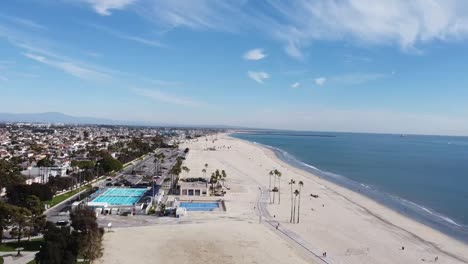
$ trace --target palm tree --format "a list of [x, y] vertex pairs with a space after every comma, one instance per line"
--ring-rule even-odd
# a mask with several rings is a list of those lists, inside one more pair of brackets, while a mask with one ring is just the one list
[[293, 184], [295, 184], [295, 182], [292, 178], [289, 183], [291, 192], [291, 212], [290, 223], [294, 222], [293, 221], [293, 206], [294, 208], [293, 201]]
[[277, 191], [278, 193], [278, 188], [276, 187], [275, 186], [272, 190], [273, 194], [273, 203], [275, 203], [275, 195]]
[[293, 223], [295, 223], [295, 219], [296, 205], [297, 196], [301, 193], [296, 189], [294, 192], [295, 197], [294, 198], [294, 210]]
[[274, 174], [273, 175], [273, 171], [270, 171], [269, 174], [269, 190], [271, 190], [271, 178]]
[[202, 169], [202, 174], [203, 172], [205, 179], [206, 177], [206, 171], [207, 173], [206, 169]]
[[280, 193], [281, 193], [280, 191], [281, 181], [280, 179], [282, 175], [282, 173], [277, 170], [275, 170], [275, 174], [278, 178], [278, 204], [280, 204]]
[[210, 182], [212, 186], [211, 185], [212, 194], [214, 194], [214, 184], [216, 180], [216, 174], [214, 173], [211, 174]]
[[224, 169], [223, 171], [222, 169], [221, 174], [222, 178], [221, 179], [223, 183], [223, 188], [224, 186], [224, 185], [227, 175]]
[[[271, 186], [271, 178], [274, 174], [273, 171], [270, 171], [269, 174], [269, 189], [270, 193], [272, 189]], [[270, 203], [272, 203], [271, 196], [270, 194]]]
[[300, 210], [301, 196], [302, 188], [304, 184], [302, 181], [299, 181], [299, 195], [298, 206], [297, 219], [297, 223], [299, 223], [300, 215]]

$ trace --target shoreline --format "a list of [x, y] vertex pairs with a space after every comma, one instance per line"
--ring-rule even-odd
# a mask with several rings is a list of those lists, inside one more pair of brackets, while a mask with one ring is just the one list
[[[104, 237], [104, 255], [100, 263], [151, 263], [155, 258], [164, 262], [204, 264], [209, 263], [229, 264], [238, 263], [340, 263], [355, 264], [370, 263], [381, 264], [433, 262], [438, 259], [437, 263], [468, 263], [467, 245], [396, 212], [364, 196], [290, 165], [279, 159], [273, 151], [250, 142], [223, 134], [210, 135], [205, 139], [185, 141], [180, 147], [190, 149], [184, 164], [191, 169], [187, 177], [204, 177], [217, 169], [227, 171], [225, 185], [229, 189], [223, 198], [228, 210], [222, 213], [192, 212], [181, 218], [161, 218], [154, 222], [144, 216], [133, 219], [116, 218], [112, 221], [130, 221], [128, 228], [115, 229]], [[290, 223], [293, 197], [292, 188], [301, 190], [300, 198], [300, 223]], [[268, 173], [276, 168], [284, 175], [275, 179], [279, 191], [276, 195], [276, 201], [272, 203], [270, 193], [265, 191], [275, 185]], [[295, 179], [297, 184], [287, 186], [290, 179]], [[135, 258], [123, 260], [130, 254]], [[170, 248], [173, 254], [166, 254]], [[111, 221], [112, 216], [104, 221]], [[303, 182], [300, 188], [298, 182]]]
[[[439, 243], [433, 240], [443, 240], [448, 241], [452, 240], [452, 242], [459, 243], [463, 246], [468, 246], [467, 242], [451, 236], [431, 226], [425, 224], [411, 217], [401, 213], [394, 209], [361, 193], [332, 181], [325, 177], [321, 177], [311, 172], [284, 161], [274, 147], [234, 137], [230, 134], [225, 135], [232, 139], [241, 141], [255, 148], [259, 149], [276, 162], [281, 165], [324, 186], [330, 190], [336, 195], [341, 197], [350, 203], [360, 208], [373, 217], [378, 219], [387, 225], [406, 233], [421, 243], [433, 248], [443, 254], [445, 254], [463, 263], [468, 263], [468, 259], [462, 257], [457, 254], [447, 250], [443, 247], [439, 246]], [[424, 231], [409, 231], [411, 225], [419, 225], [419, 229]], [[427, 233], [432, 233], [431, 236], [437, 235], [435, 239], [428, 238]], [[376, 207], [382, 207], [377, 210], [372, 210]], [[387, 218], [393, 218], [391, 221]], [[388, 217], [390, 213], [392, 216]], [[367, 205], [374, 204], [371, 206]]]
[[[306, 163], [293, 156], [287, 152], [279, 148], [235, 137], [231, 134], [227, 134], [228, 137], [243, 141], [255, 147], [258, 147], [266, 151], [272, 152], [275, 157], [279, 162], [292, 167], [312, 176], [346, 189], [373, 201], [401, 215], [440, 232], [445, 235], [464, 243], [468, 246], [468, 231], [465, 225], [459, 224], [450, 218], [425, 207], [421, 205], [405, 199], [379, 190], [368, 186], [363, 183], [358, 182], [345, 177], [346, 176], [339, 175], [335, 178], [329, 175], [337, 175], [333, 173], [321, 170], [312, 165]], [[464, 228], [461, 230], [456, 230], [456, 228]], [[288, 159], [285, 154], [290, 155]]]

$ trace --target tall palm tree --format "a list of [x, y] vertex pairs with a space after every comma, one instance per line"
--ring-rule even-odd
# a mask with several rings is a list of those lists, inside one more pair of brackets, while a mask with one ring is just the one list
[[275, 197], [277, 191], [278, 193], [278, 188], [276, 187], [275, 186], [272, 190], [273, 194], [273, 205], [275, 202]]
[[202, 174], [203, 172], [205, 179], [206, 177], [206, 171], [207, 173], [206, 169], [202, 169]]
[[[270, 193], [272, 189], [271, 184], [271, 178], [274, 174], [273, 171], [270, 171], [269, 174], [269, 191]], [[272, 203], [272, 199], [270, 194], [269, 197], [270, 195], [270, 204]]]
[[294, 191], [295, 198], [294, 196], [294, 212], [293, 219], [293, 223], [295, 223], [295, 219], [296, 205], [297, 198], [300, 193], [297, 189]]
[[297, 219], [297, 223], [299, 223], [300, 215], [300, 208], [301, 198], [302, 188], [304, 184], [302, 181], [299, 181], [299, 195], [298, 206]]
[[223, 188], [224, 186], [224, 185], [227, 175], [224, 169], [223, 171], [222, 169], [221, 174], [222, 178], [221, 179], [223, 183]]
[[269, 174], [269, 190], [271, 190], [271, 178], [274, 174], [273, 171], [270, 171]]
[[278, 179], [278, 203], [279, 205], [281, 200], [280, 198], [281, 190], [280, 192], [281, 180], [282, 173], [280, 171], [276, 170], [275, 169], [275, 174]]
[[291, 193], [291, 210], [290, 223], [292, 223], [293, 219], [293, 184], [295, 184], [295, 182], [292, 178], [289, 182]]

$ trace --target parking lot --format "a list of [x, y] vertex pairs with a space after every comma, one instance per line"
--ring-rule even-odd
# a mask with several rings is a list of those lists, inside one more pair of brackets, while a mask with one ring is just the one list
[[[142, 160], [138, 161], [122, 170], [116, 177], [110, 177], [110, 176], [96, 184], [99, 188], [114, 186], [130, 186], [151, 187], [152, 183], [153, 177], [157, 177], [154, 185], [162, 185], [166, 177], [169, 177], [169, 171], [174, 165], [178, 156], [184, 155], [183, 151], [178, 149], [159, 149], [154, 153], [150, 154]], [[63, 204], [50, 209], [47, 213], [47, 219], [52, 222], [65, 221], [69, 220], [69, 213], [71, 210], [71, 204], [75, 201], [87, 197], [83, 195], [77, 195], [69, 201]], [[164, 154], [164, 158], [161, 163], [155, 161], [156, 156], [161, 153]]]

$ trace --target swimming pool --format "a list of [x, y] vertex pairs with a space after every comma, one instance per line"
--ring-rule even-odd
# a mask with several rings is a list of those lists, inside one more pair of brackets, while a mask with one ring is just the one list
[[109, 188], [103, 193], [99, 195], [99, 196], [92, 200], [92, 202], [102, 202], [107, 203], [111, 205], [132, 205], [138, 202], [142, 196], [146, 193], [147, 189], [141, 188]]
[[219, 208], [219, 203], [217, 202], [181, 202], [179, 207], [183, 207], [187, 209], [187, 211], [212, 211]]

